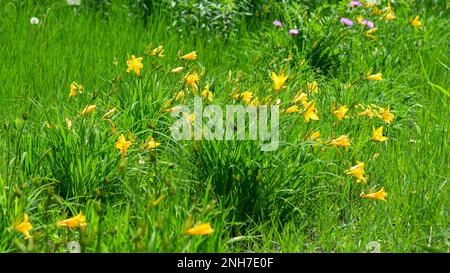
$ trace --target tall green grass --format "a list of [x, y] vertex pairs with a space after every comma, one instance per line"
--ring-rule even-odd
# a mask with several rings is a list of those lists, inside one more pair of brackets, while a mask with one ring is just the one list
[[[73, 9], [63, 3], [25, 2], [6, 2], [0, 22], [0, 44], [3, 58], [0, 68], [0, 207], [0, 251], [65, 252], [68, 241], [79, 241], [85, 252], [323, 252], [365, 252], [368, 242], [379, 241], [383, 252], [448, 251], [449, 217], [449, 120], [448, 17], [431, 6], [404, 4], [396, 8], [397, 20], [389, 23], [378, 22], [377, 40], [368, 40], [358, 28], [344, 29], [334, 7], [303, 12], [310, 18], [301, 23], [292, 13], [276, 14], [300, 26], [301, 35], [289, 38], [285, 30], [275, 29], [270, 19], [253, 19], [257, 22], [244, 22], [238, 35], [226, 40], [203, 33], [182, 36], [166, 28], [170, 23], [162, 12], [148, 17], [146, 23], [138, 16], [129, 16], [128, 10], [115, 3], [108, 9], [108, 15], [88, 8]], [[173, 141], [169, 128], [174, 120], [162, 110], [163, 105], [183, 87], [179, 76], [167, 72], [181, 64], [199, 72], [205, 69], [200, 86], [210, 81], [216, 105], [232, 104], [231, 92], [250, 90], [261, 98], [269, 96], [272, 103], [275, 99], [269, 76], [271, 71], [289, 73], [287, 88], [280, 93], [281, 109], [288, 107], [295, 94], [313, 80], [318, 82], [321, 91], [309, 99], [316, 99], [320, 121], [305, 124], [301, 115], [280, 114], [281, 144], [275, 152], [261, 152], [257, 141]], [[153, 47], [163, 44], [166, 57], [159, 59], [145, 57], [142, 78], [126, 73], [126, 58], [131, 55], [142, 56], [149, 43]], [[393, 124], [387, 125], [379, 120], [356, 116], [360, 103], [390, 107], [396, 116]], [[100, 117], [114, 106], [120, 110], [112, 119], [118, 131], [135, 142], [124, 160], [114, 146], [118, 136], [112, 133], [110, 124]], [[348, 134], [352, 144], [349, 150], [332, 148], [320, 143], [304, 140], [317, 129], [324, 140]], [[82, 210], [88, 221], [86, 232], [56, 228], [56, 221], [75, 215]], [[357, 183], [344, 172], [358, 160], [365, 162], [369, 181], [367, 185]], [[215, 231], [209, 236], [188, 236], [182, 233], [186, 226], [210, 221]], [[26, 241], [12, 227], [25, 212], [30, 216], [33, 239]], [[387, 202], [359, 199], [359, 193], [382, 187], [388, 192]], [[349, 106], [351, 118], [338, 122], [330, 112], [332, 104]], [[385, 143], [370, 142], [372, 128], [382, 125], [389, 140]], [[74, 80], [87, 88], [83, 94], [69, 99], [69, 85]], [[142, 151], [140, 146], [151, 135], [162, 144], [154, 151]], [[383, 73], [384, 82], [370, 82], [363, 78], [370, 68]], [[175, 58], [196, 49], [200, 58], [189, 65]], [[420, 13], [424, 26], [420, 32], [412, 28], [407, 20]], [[88, 104], [98, 105], [94, 114], [83, 117], [79, 113]], [[39, 26], [29, 24], [31, 15], [41, 19]], [[65, 117], [72, 119], [73, 129], [67, 130]], [[163, 197], [158, 206], [153, 203]]]

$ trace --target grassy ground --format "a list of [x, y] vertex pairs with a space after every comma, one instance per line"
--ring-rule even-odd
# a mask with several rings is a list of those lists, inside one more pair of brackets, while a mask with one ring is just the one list
[[[278, 29], [271, 24], [273, 19], [289, 20], [290, 11], [243, 23], [240, 33], [228, 39], [215, 38], [207, 34], [181, 34], [165, 29], [170, 23], [161, 15], [153, 15], [145, 27], [140, 18], [131, 16], [117, 4], [106, 17], [85, 9], [77, 11], [61, 3], [19, 6], [7, 2], [0, 6], [0, 46], [2, 53], [0, 72], [0, 207], [0, 251], [65, 252], [68, 241], [78, 241], [85, 252], [366, 252], [368, 242], [377, 241], [383, 252], [449, 251], [449, 90], [449, 16], [445, 4], [394, 5], [397, 18], [388, 22], [370, 14], [377, 26], [376, 39], [367, 38], [362, 26], [346, 27], [338, 21], [341, 16], [355, 18], [359, 12], [349, 12], [345, 2], [336, 8], [323, 7], [304, 17], [299, 36], [289, 37], [286, 28]], [[165, 103], [183, 89], [187, 94], [180, 102], [189, 105], [192, 101], [191, 87], [184, 89], [183, 77], [190, 70], [200, 74], [200, 92], [209, 82], [217, 105], [244, 104], [231, 96], [248, 90], [272, 104], [281, 99], [280, 110], [289, 107], [298, 91], [307, 92], [309, 100], [315, 100], [319, 120], [305, 123], [302, 113], [280, 113], [280, 147], [274, 152], [261, 152], [257, 141], [174, 141], [169, 128], [174, 120], [164, 110]], [[357, 114], [362, 112], [361, 104], [390, 108], [395, 117], [391, 123]], [[69, 229], [55, 226], [58, 221], [77, 215], [81, 210], [86, 217], [87, 229]], [[144, 56], [141, 77], [127, 73], [126, 59], [132, 55]], [[210, 222], [214, 231], [211, 235], [188, 236], [183, 232], [194, 224]], [[358, 161], [364, 161], [367, 183], [359, 183], [345, 172]], [[269, 74], [282, 70], [289, 76], [284, 90], [275, 94]], [[134, 141], [125, 158], [113, 147], [121, 133]], [[14, 229], [25, 213], [32, 225], [30, 240]], [[360, 192], [378, 191], [382, 186], [387, 192], [386, 202], [360, 198]], [[349, 136], [351, 144], [347, 149], [328, 145], [327, 141], [345, 134]], [[334, 105], [348, 105], [347, 118], [340, 121], [331, 113]], [[387, 142], [371, 142], [372, 128], [383, 126]], [[145, 55], [145, 50], [150, 43], [153, 48], [163, 44], [165, 58]], [[118, 132], [114, 133], [102, 116], [114, 106], [119, 110], [111, 119]], [[68, 97], [72, 80], [85, 86], [85, 93]], [[147, 151], [141, 147], [151, 135], [162, 145]], [[198, 60], [184, 62], [176, 57], [194, 50], [198, 52]], [[364, 77], [370, 70], [382, 73], [383, 81], [370, 81]], [[84, 117], [79, 113], [90, 103], [98, 106], [94, 112]], [[417, 30], [407, 22], [419, 14], [423, 25]], [[314, 80], [318, 83], [319, 93], [313, 93], [306, 85]], [[305, 139], [319, 129], [321, 142]], [[182, 74], [169, 73], [176, 66], [186, 67]], [[40, 17], [39, 25], [29, 24], [32, 16]], [[67, 129], [66, 118], [72, 121], [72, 129]]]

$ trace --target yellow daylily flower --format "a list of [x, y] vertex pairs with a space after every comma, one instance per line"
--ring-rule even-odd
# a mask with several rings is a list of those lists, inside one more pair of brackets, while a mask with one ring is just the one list
[[185, 113], [184, 115], [188, 123], [193, 124], [195, 120], [195, 115], [194, 113], [190, 114], [189, 115]]
[[143, 67], [143, 63], [142, 62], [143, 58], [142, 57], [136, 58], [135, 55], [132, 55], [131, 58], [126, 61], [128, 67], [127, 72], [128, 73], [130, 73], [132, 71], [138, 76], [140, 76], [140, 72]]
[[160, 146], [160, 143], [156, 141], [152, 136], [148, 142], [148, 144], [147, 149], [152, 150], [150, 149], [154, 149], [159, 146]]
[[321, 142], [320, 139], [317, 138], [320, 136], [320, 131], [317, 131], [315, 132], [310, 136], [309, 136], [308, 140], [315, 140], [319, 142]]
[[71, 218], [60, 221], [56, 224], [59, 227], [78, 228], [78, 227], [84, 230], [85, 229], [87, 225], [86, 222], [86, 218], [81, 211], [79, 214]]
[[382, 14], [381, 10], [375, 5], [376, 6], [373, 6], [371, 14], [380, 15]]
[[195, 51], [193, 51], [189, 53], [178, 58], [185, 60], [196, 60], [197, 58], [197, 52]]
[[151, 56], [155, 56], [161, 58], [165, 56], [163, 54], [164, 50], [162, 45], [161, 45], [156, 48], [150, 51], [149, 55]]
[[77, 84], [74, 80], [70, 85], [70, 90], [69, 97], [71, 97], [75, 96], [79, 93], [82, 93], [84, 90], [84, 86], [82, 85]]
[[420, 18], [421, 17], [417, 16], [413, 19], [411, 19], [409, 23], [410, 23], [410, 25], [418, 29], [421, 28], [422, 24], [420, 20]]
[[389, 108], [380, 108], [380, 113], [379, 113], [381, 117], [386, 123], [390, 124], [394, 119], [394, 115], [390, 112]]
[[247, 104], [248, 104], [252, 101], [253, 97], [253, 93], [250, 91], [246, 91], [240, 94], [240, 98]]
[[346, 171], [346, 174], [352, 175], [356, 177], [357, 178], [357, 182], [366, 181], [366, 178], [363, 176], [365, 172], [364, 170], [365, 166], [366, 165], [362, 162], [357, 161], [357, 165], [354, 166], [350, 168]]
[[366, 79], [375, 81], [379, 81], [383, 80], [382, 77], [382, 73], [376, 73], [378, 74], [368, 75], [366, 78]]
[[119, 137], [118, 141], [115, 144], [115, 148], [120, 150], [122, 156], [126, 156], [128, 148], [131, 146], [132, 142], [126, 140], [123, 134], [122, 133]]
[[193, 72], [189, 74], [188, 75], [186, 78], [187, 83], [193, 88], [195, 94], [198, 90], [197, 81], [201, 80], [200, 79], [200, 78], [196, 72]]
[[381, 142], [389, 140], [388, 139], [388, 138], [382, 135], [383, 127], [384, 126], [382, 126], [377, 129], [376, 130], [374, 126], [373, 129], [373, 131], [372, 140], [375, 141]]
[[372, 28], [365, 32], [367, 33], [365, 35], [369, 38], [374, 39], [377, 37], [373, 35], [378, 29], [379, 28], [374, 28], [376, 27]]
[[371, 199], [382, 200], [386, 202], [387, 193], [384, 189], [384, 187], [383, 186], [380, 190], [374, 193], [367, 194], [363, 193], [365, 192], [361, 193], [360, 197], [363, 198]]
[[273, 82], [273, 85], [274, 89], [276, 92], [277, 93], [281, 90], [285, 88], [285, 81], [287, 80], [288, 76], [284, 76], [284, 75], [283, 71], [279, 76], [274, 72], [271, 73], [271, 78]]
[[214, 231], [212, 228], [210, 223], [204, 223], [191, 228], [187, 230], [186, 229], [186, 234], [191, 235], [207, 235], [213, 233]]
[[296, 105], [289, 107], [284, 111], [287, 113], [294, 113], [299, 112], [299, 107]]
[[348, 112], [348, 107], [344, 105], [342, 106], [341, 106], [335, 111], [333, 113], [338, 120], [343, 120], [341, 119], [345, 118], [349, 116], [346, 116], [347, 110]]
[[311, 101], [306, 107], [305, 106], [303, 111], [304, 119], [305, 123], [307, 123], [311, 120], [319, 120], [319, 118], [316, 113], [317, 111], [315, 108], [315, 101]]
[[203, 96], [207, 101], [212, 102], [213, 100], [213, 93], [209, 90], [210, 86], [208, 82], [207, 85], [206, 85], [204, 90], [201, 92], [201, 96]]
[[387, 8], [386, 12], [384, 16], [384, 19], [390, 21], [396, 19], [395, 13], [394, 12], [391, 6], [389, 5]]
[[31, 236], [29, 232], [31, 231], [33, 227], [29, 221], [29, 218], [27, 214], [25, 213], [23, 216], [23, 221], [15, 226], [14, 229], [19, 232], [23, 234], [25, 236], [24, 239], [27, 240], [30, 238], [31, 238]]
[[299, 102], [301, 102], [303, 106], [306, 106], [308, 104], [307, 99], [308, 101], [307, 94], [303, 92], [300, 92], [294, 97], [293, 102], [295, 104]]
[[330, 144], [336, 146], [346, 147], [351, 145], [350, 142], [350, 141], [347, 135], [343, 135], [335, 139], [331, 140]]
[[88, 114], [92, 112], [96, 109], [96, 105], [90, 105], [86, 106], [82, 111], [81, 114], [82, 116], [86, 116]]
[[364, 20], [364, 17], [361, 15], [359, 15], [356, 19], [359, 24], [362, 24]]

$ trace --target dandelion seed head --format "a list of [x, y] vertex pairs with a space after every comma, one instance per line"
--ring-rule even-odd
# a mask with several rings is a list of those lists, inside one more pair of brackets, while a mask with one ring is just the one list
[[33, 25], [35, 25], [39, 24], [40, 20], [36, 17], [31, 17], [30, 19], [30, 23]]

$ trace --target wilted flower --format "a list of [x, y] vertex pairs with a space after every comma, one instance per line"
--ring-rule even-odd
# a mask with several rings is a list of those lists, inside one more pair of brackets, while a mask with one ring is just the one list
[[350, 168], [346, 171], [346, 174], [352, 175], [356, 177], [357, 178], [357, 182], [366, 181], [366, 178], [363, 176], [365, 172], [364, 170], [365, 166], [366, 165], [362, 162], [357, 161], [357, 165], [354, 166]]
[[185, 95], [185, 92], [184, 91], [180, 91], [176, 94], [175, 99], [175, 101], [179, 101], [183, 99]]
[[316, 81], [314, 81], [309, 83], [308, 82], [307, 86], [309, 90], [313, 93], [318, 93], [319, 91], [319, 87]]
[[86, 219], [82, 212], [81, 211], [78, 215], [71, 218], [60, 221], [57, 224], [58, 227], [79, 228], [78, 227], [84, 230], [85, 229], [87, 225], [86, 223]]
[[158, 205], [165, 199], [166, 195], [162, 195], [157, 199], [150, 202], [152, 203], [150, 203], [152, 207], [154, 207]]
[[117, 108], [115, 107], [111, 109], [102, 116], [102, 119], [107, 119], [111, 117], [117, 110]]
[[299, 30], [295, 28], [294, 29], [290, 29], [289, 31], [289, 35], [294, 36], [298, 35], [299, 34]]
[[39, 24], [40, 21], [39, 20], [37, 17], [32, 17], [30, 18], [30, 22], [32, 25], [36, 25]]
[[179, 57], [180, 59], [189, 60], [196, 60], [197, 58], [197, 53], [198, 52], [194, 51], [192, 52], [191, 52], [187, 54], [180, 57]]
[[26, 240], [30, 238], [31, 238], [31, 236], [29, 232], [31, 231], [33, 227], [29, 221], [29, 218], [27, 214], [25, 213], [23, 216], [23, 221], [15, 226], [14, 229], [23, 234], [25, 239]]
[[368, 30], [365, 35], [369, 38], [373, 39], [377, 38], [373, 35], [377, 30], [377, 28], [372, 28]]
[[140, 70], [143, 68], [142, 57], [136, 58], [135, 55], [132, 55], [130, 60], [129, 58], [126, 63], [127, 63], [128, 68], [127, 71], [129, 74], [132, 70], [137, 76], [140, 76]]
[[340, 22], [348, 26], [353, 26], [353, 21], [347, 18], [342, 18], [341, 17]]
[[214, 231], [212, 228], [210, 223], [204, 223], [191, 228], [187, 230], [186, 229], [186, 234], [191, 235], [207, 235], [213, 233]]
[[387, 191], [386, 193], [383, 186], [380, 190], [374, 193], [367, 194], [363, 193], [361, 193], [360, 197], [362, 198], [373, 199], [382, 200], [386, 202]]
[[376, 130], [373, 126], [373, 131], [372, 140], [380, 142], [387, 141], [388, 139], [387, 137], [383, 136], [382, 132], [383, 130], [383, 126], [382, 126], [377, 129]]
[[278, 20], [274, 20], [273, 23], [274, 26], [277, 27], [282, 27], [282, 23]]
[[72, 128], [72, 122], [67, 116], [65, 120], [67, 126], [69, 130]]
[[172, 68], [171, 73], [179, 73], [183, 71], [184, 69], [184, 67], [177, 67], [173, 69]]
[[123, 134], [122, 133], [119, 137], [118, 141], [115, 144], [115, 148], [120, 150], [121, 153], [123, 157], [125, 157], [127, 153], [128, 148], [131, 146], [132, 142], [126, 140]]

